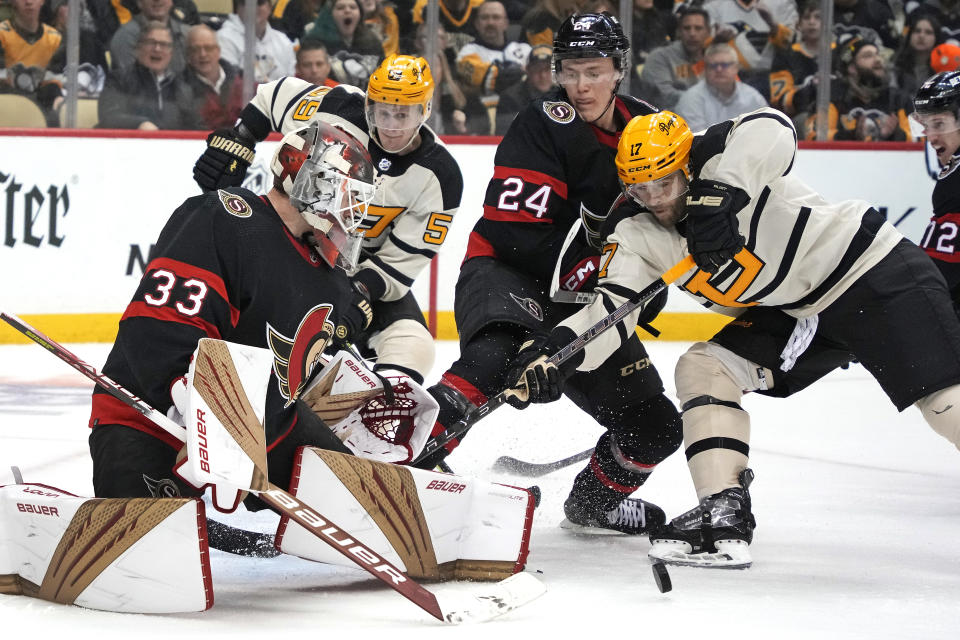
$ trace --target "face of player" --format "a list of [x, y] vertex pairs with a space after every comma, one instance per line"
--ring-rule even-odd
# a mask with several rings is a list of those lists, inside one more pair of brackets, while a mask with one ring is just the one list
[[[604, 115], [611, 103], [611, 98], [616, 88], [620, 73], [615, 67], [612, 59], [599, 57], [564, 60], [557, 78], [560, 85], [564, 88], [571, 103], [581, 118], [588, 122], [594, 122]], [[597, 122], [602, 128], [604, 123]]]
[[312, 49], [298, 52], [296, 67], [296, 76], [313, 84], [322, 85], [328, 78], [330, 71], [329, 57], [325, 51], [321, 49]]
[[918, 20], [911, 32], [909, 42], [910, 46], [914, 51], [927, 54], [932, 50], [936, 42], [936, 36], [932, 24], [927, 20]]
[[418, 131], [423, 122], [423, 108], [419, 105], [400, 105], [369, 101], [367, 107], [368, 126], [375, 129], [380, 146], [387, 152], [396, 153], [405, 150]]
[[352, 35], [356, 29], [360, 18], [360, 10], [356, 0], [337, 0], [333, 7], [332, 14], [338, 30], [341, 35], [347, 34]]
[[917, 136], [925, 136], [937, 155], [938, 161], [942, 166], [946, 166], [950, 161], [952, 157], [960, 148], [960, 124], [952, 112], [940, 112], [939, 113], [919, 115], [915, 113], [910, 116], [912, 133]]
[[662, 226], [670, 228], [677, 224], [682, 217], [684, 210], [685, 200], [682, 196], [687, 192], [687, 180], [683, 171], [679, 170], [657, 180], [627, 185], [626, 194], [651, 212]]
[[169, 66], [172, 56], [173, 42], [170, 31], [166, 29], [155, 29], [142, 34], [136, 53], [138, 62], [158, 75], [163, 74]]

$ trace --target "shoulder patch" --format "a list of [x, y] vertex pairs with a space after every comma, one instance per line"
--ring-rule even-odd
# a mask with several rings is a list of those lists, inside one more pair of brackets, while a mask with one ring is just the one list
[[234, 194], [222, 190], [218, 190], [218, 196], [226, 211], [232, 215], [241, 218], [245, 218], [250, 217], [252, 213], [252, 209], [248, 203], [242, 198]]
[[574, 108], [568, 103], [564, 101], [543, 101], [543, 111], [550, 119], [558, 123], [565, 124], [572, 122], [576, 115]]

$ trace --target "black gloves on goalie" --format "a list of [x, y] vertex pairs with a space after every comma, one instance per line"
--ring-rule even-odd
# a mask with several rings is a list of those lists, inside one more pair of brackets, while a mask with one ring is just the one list
[[740, 233], [736, 214], [749, 203], [750, 197], [744, 190], [713, 180], [696, 179], [690, 182], [686, 203], [685, 233], [688, 244], [688, 250], [699, 268], [712, 274], [716, 274], [720, 267], [731, 259], [744, 247], [745, 239]]
[[373, 319], [373, 314], [369, 294], [365, 285], [359, 281], [353, 280], [354, 293], [350, 303], [342, 310], [332, 343], [339, 348], [347, 348], [356, 341], [362, 332], [369, 327]]
[[562, 394], [563, 381], [565, 377], [558, 367], [546, 360], [557, 350], [550, 345], [550, 335], [536, 335], [524, 342], [507, 376], [507, 384], [512, 385], [505, 392], [507, 404], [519, 409], [524, 409], [531, 403], [548, 403], [558, 400]]
[[241, 128], [222, 128], [214, 131], [206, 138], [207, 148], [195, 164], [193, 174], [195, 181], [205, 191], [241, 185], [254, 158], [256, 141]]

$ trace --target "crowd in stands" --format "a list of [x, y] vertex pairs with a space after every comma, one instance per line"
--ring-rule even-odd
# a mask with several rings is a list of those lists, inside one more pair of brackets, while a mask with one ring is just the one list
[[[819, 50], [827, 38], [831, 48], [829, 134], [835, 140], [896, 141], [911, 140], [907, 122], [912, 94], [934, 72], [960, 66], [960, 0], [834, 0], [834, 30], [827, 35], [821, 25], [819, 0], [633, 0], [631, 93], [684, 116], [694, 130], [767, 104], [792, 116], [802, 137], [814, 139]], [[216, 13], [210, 0], [79, 0], [79, 98], [98, 98], [98, 127], [129, 129], [211, 129], [231, 124], [243, 106], [242, 90], [245, 41], [244, 0], [233, 0], [231, 14]], [[554, 31], [570, 13], [606, 11], [617, 16], [620, 4], [611, 0], [439, 0], [438, 58], [431, 68], [438, 87], [435, 100], [436, 128], [446, 135], [503, 135], [520, 108], [552, 88], [551, 47]], [[370, 74], [389, 53], [425, 54], [427, 0], [256, 0], [252, 72], [256, 84], [294, 75], [320, 85], [352, 84], [364, 88]], [[67, 0], [0, 0], [0, 92], [26, 95], [42, 108], [49, 126], [58, 126], [65, 95]]]

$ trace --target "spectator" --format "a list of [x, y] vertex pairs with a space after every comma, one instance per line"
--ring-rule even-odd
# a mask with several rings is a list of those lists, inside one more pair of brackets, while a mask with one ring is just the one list
[[25, 95], [36, 101], [45, 111], [49, 123], [54, 124], [54, 111], [61, 97], [62, 75], [65, 62], [65, 51], [62, 34], [52, 27], [39, 21], [43, 0], [11, 0], [12, 16], [0, 23], [0, 82], [5, 90]]
[[535, 4], [523, 17], [521, 21], [521, 27], [524, 39], [531, 45], [545, 44], [552, 47], [556, 31], [564, 20], [570, 15], [578, 11], [578, 6], [576, 0], [536, 0]]
[[728, 44], [716, 43], [708, 47], [704, 55], [705, 71], [703, 79], [683, 94], [677, 103], [675, 111], [683, 117], [692, 131], [701, 131], [711, 125], [766, 106], [767, 102], [757, 90], [742, 82], [738, 78], [739, 64], [736, 50]]
[[274, 7], [270, 19], [270, 23], [273, 28], [282, 32], [292, 41], [298, 40], [304, 33], [307, 27], [315, 21], [325, 5], [324, 0], [278, 0]]
[[931, 54], [935, 46], [940, 43], [940, 23], [930, 15], [915, 11], [908, 20], [901, 46], [894, 57], [893, 64], [896, 84], [901, 91], [909, 95], [914, 95], [924, 81], [934, 74], [931, 64]]
[[769, 74], [771, 70], [775, 51], [788, 49], [793, 40], [798, 20], [796, 0], [753, 0], [742, 5], [740, 0], [715, 0], [705, 5], [714, 24], [714, 36], [716, 41], [730, 43], [738, 53], [744, 73], [743, 79], [765, 93], [769, 92]]
[[[877, 43], [868, 34], [842, 33], [838, 36], [835, 52], [835, 78], [831, 83], [831, 100], [828, 138], [835, 140], [887, 141], [899, 141], [912, 140], [907, 119], [909, 99], [887, 81], [887, 68]], [[794, 97], [798, 111], [811, 111], [805, 126], [806, 139], [815, 139], [815, 92], [809, 92], [807, 104], [800, 102], [801, 95]]]
[[364, 15], [359, 0], [334, 0], [329, 16], [322, 11], [315, 22], [306, 31], [303, 41], [318, 41], [324, 44], [330, 56], [333, 76], [339, 82], [359, 86], [366, 86], [369, 76], [377, 66], [383, 54], [383, 47], [381, 42], [369, 27], [363, 23]]
[[381, 43], [384, 57], [398, 53], [399, 49], [399, 23], [394, 6], [381, 0], [361, 0], [364, 17], [364, 23], [374, 34]]
[[137, 44], [134, 64], [128, 69], [109, 71], [98, 105], [99, 127], [106, 128], [152, 130], [165, 129], [200, 129], [200, 123], [195, 113], [193, 94], [189, 86], [182, 77], [173, 73], [170, 68], [173, 48], [173, 36], [169, 25], [158, 21], [151, 21], [144, 24]]
[[340, 84], [329, 77], [331, 67], [328, 53], [323, 44], [317, 41], [305, 41], [298, 49], [296, 53], [296, 62], [295, 73], [297, 77], [319, 86], [333, 87]]
[[187, 61], [188, 67], [184, 75], [192, 91], [201, 128], [214, 129], [233, 126], [245, 104], [243, 97], [243, 81], [241, 71], [226, 61], [221, 60], [219, 44], [215, 32], [206, 25], [201, 24], [191, 27], [187, 38]]
[[633, 0], [633, 19], [631, 41], [631, 49], [633, 57], [634, 71], [638, 77], [650, 52], [669, 43], [669, 34], [673, 32], [673, 20], [670, 13], [659, 9], [654, 5], [654, 0]]
[[[93, 16], [88, 8], [89, 0], [80, 0], [79, 39], [79, 64], [85, 64], [100, 68], [100, 73], [104, 74], [109, 65], [106, 56], [107, 47], [105, 43], [101, 42], [98, 35]], [[51, 0], [50, 4], [52, 15], [50, 24], [62, 34], [66, 34], [68, 17], [68, 0]]]
[[458, 75], [466, 88], [480, 95], [493, 98], [487, 104], [495, 107], [497, 95], [512, 86], [522, 83], [524, 70], [531, 48], [529, 44], [518, 42], [507, 42], [506, 35], [508, 24], [506, 11], [503, 4], [497, 0], [486, 0], [475, 12], [475, 29], [478, 35], [476, 41], [465, 45], [460, 50], [456, 60]]
[[792, 117], [798, 113], [794, 103], [797, 92], [810, 92], [801, 102], [809, 103], [816, 98], [810, 98], [815, 94], [819, 49], [822, 36], [822, 24], [819, 0], [808, 0], [802, 7], [798, 27], [799, 40], [787, 50], [776, 50], [770, 76], [770, 104]]
[[[439, 21], [444, 27], [455, 49], [457, 50], [477, 35], [473, 25], [474, 10], [481, 5], [484, 0], [438, 0], [439, 10]], [[428, 0], [416, 0], [411, 12], [413, 25], [425, 24], [426, 18], [426, 9]]]
[[517, 113], [531, 101], [540, 97], [553, 88], [552, 65], [552, 47], [545, 45], [536, 45], [531, 51], [526, 68], [524, 81], [511, 87], [501, 94], [496, 113], [496, 135], [503, 135], [509, 127]]
[[[268, 22], [271, 12], [270, 0], [258, 0], [255, 17], [255, 45], [253, 69], [255, 82], [262, 83], [293, 75], [295, 64], [294, 48], [290, 39], [281, 32], [271, 27]], [[243, 18], [239, 15], [244, 5], [244, 0], [233, 0], [234, 12], [227, 17], [217, 34], [222, 59], [234, 66], [242, 69], [245, 46], [245, 28]]]
[[141, 31], [147, 21], [157, 21], [169, 26], [173, 37], [172, 59], [170, 63], [170, 70], [174, 73], [181, 73], [186, 67], [185, 52], [186, 38], [189, 26], [171, 14], [174, 6], [172, 0], [136, 0], [140, 11], [115, 32], [110, 42], [111, 67], [116, 70], [125, 70], [130, 68], [138, 57], [137, 49]]
[[695, 7], [684, 10], [680, 16], [678, 26], [678, 40], [650, 52], [640, 78], [642, 91], [649, 101], [662, 108], [672, 108], [685, 90], [695, 85], [703, 73], [703, 53], [709, 37], [710, 21], [708, 13], [703, 8]]
[[884, 46], [894, 51], [898, 49], [900, 38], [899, 30], [897, 29], [895, 17], [889, 3], [883, 0], [834, 0], [834, 26], [858, 27], [871, 29], [878, 34]]

